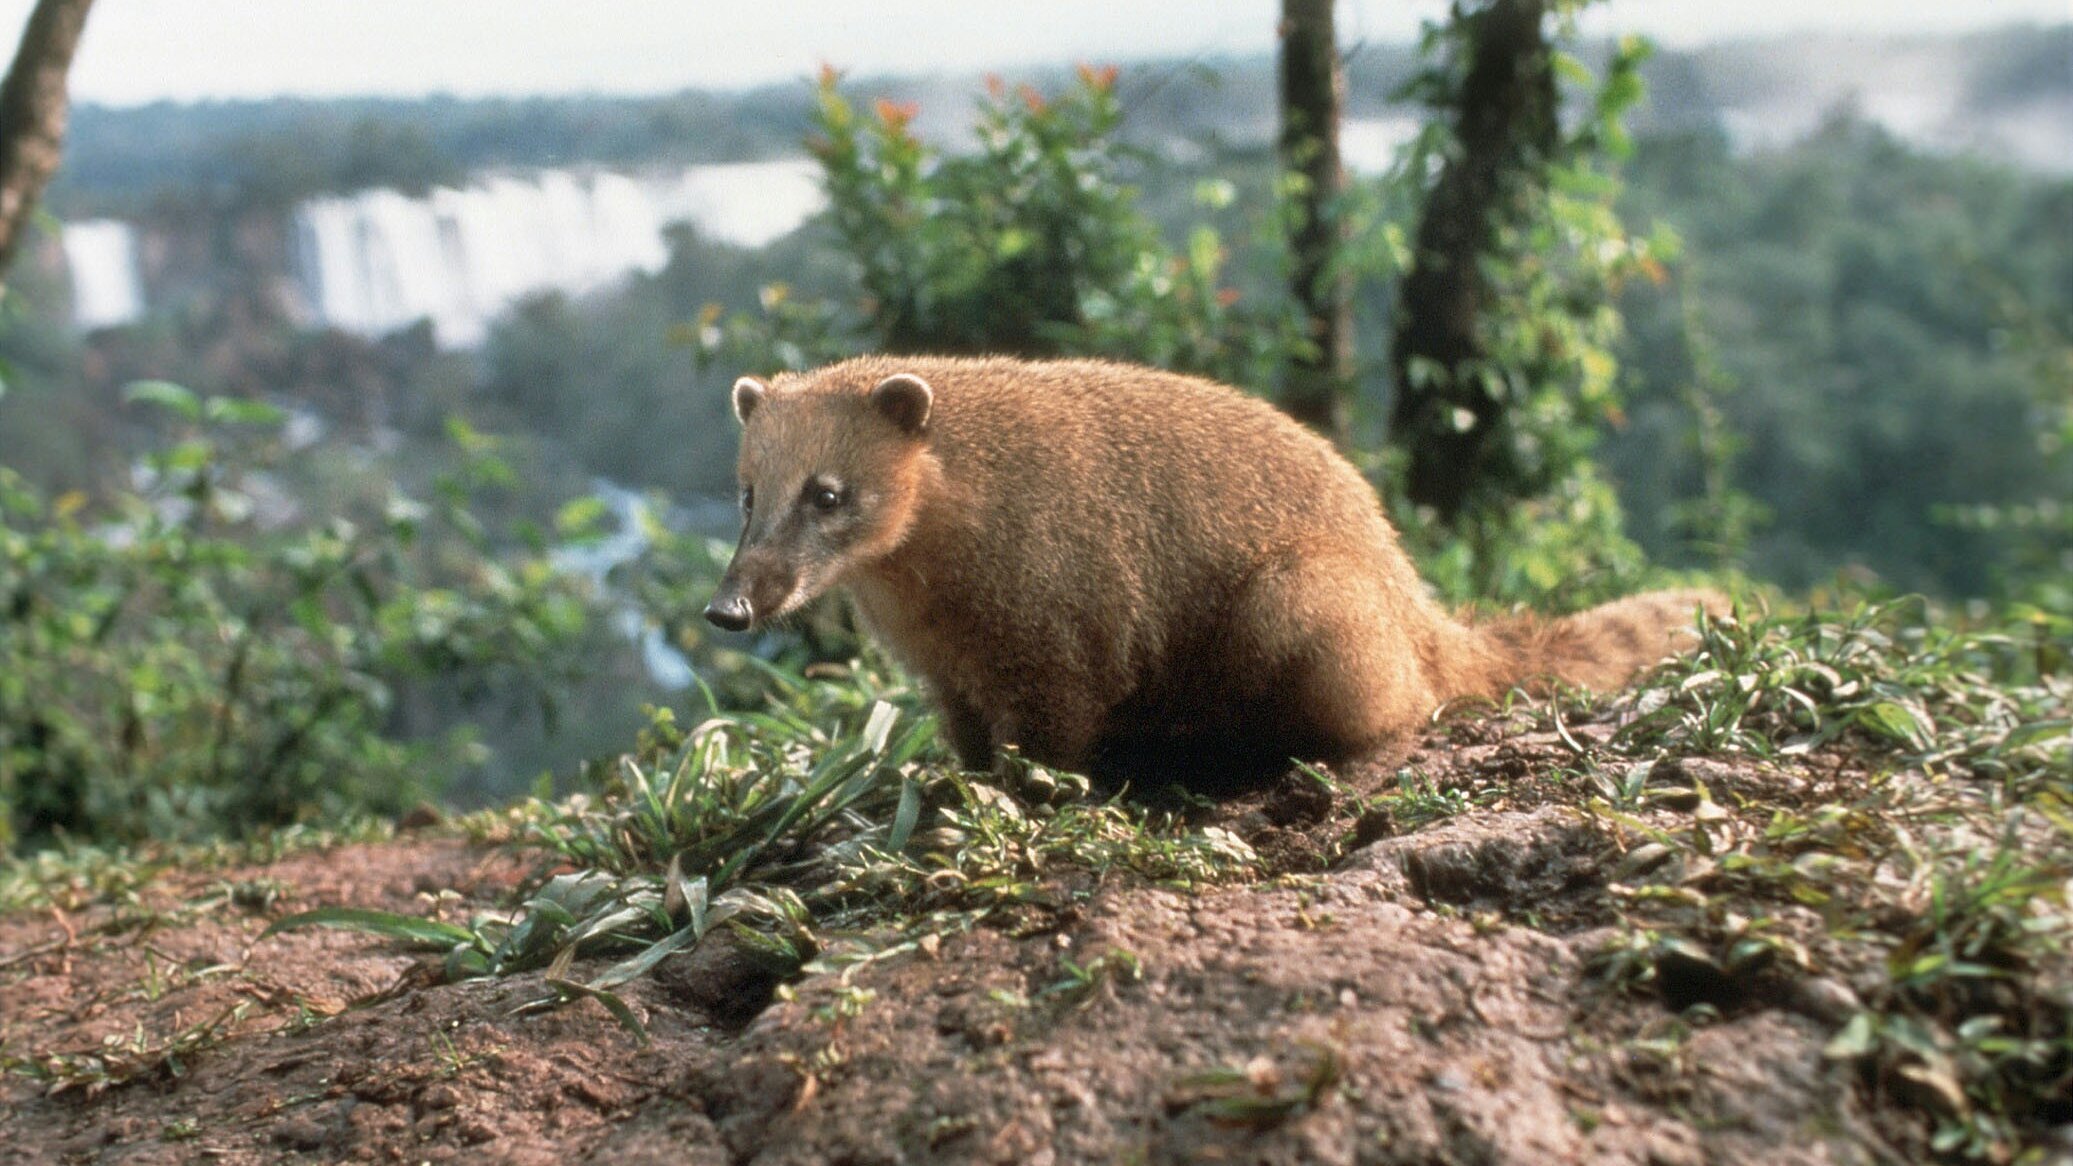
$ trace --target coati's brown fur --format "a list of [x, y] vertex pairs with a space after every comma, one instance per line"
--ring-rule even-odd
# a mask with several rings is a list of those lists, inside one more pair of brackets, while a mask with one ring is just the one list
[[736, 383], [745, 519], [740, 547], [707, 614], [721, 626], [743, 627], [786, 615], [833, 586], [848, 588], [868, 629], [929, 686], [960, 760], [982, 769], [1009, 743], [1039, 762], [1109, 778], [1175, 778], [1213, 784], [1260, 775], [1297, 758], [1340, 760], [1391, 742], [1447, 702], [1545, 675], [1606, 690], [1670, 651], [1698, 607], [1722, 608], [1710, 592], [1665, 592], [1629, 598], [1558, 621], [1465, 626], [1429, 599], [1369, 484], [1325, 441], [1262, 401], [1202, 379], [1099, 361], [864, 357], [802, 374]]

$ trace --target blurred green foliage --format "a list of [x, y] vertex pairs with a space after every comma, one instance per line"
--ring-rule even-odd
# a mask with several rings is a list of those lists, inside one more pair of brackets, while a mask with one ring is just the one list
[[[1960, 595], [2015, 594], [2069, 570], [2067, 530], [2035, 507], [2073, 496], [2073, 461], [2062, 454], [2070, 387], [2066, 341], [2073, 307], [2073, 181], [1918, 151], [1871, 124], [1844, 113], [1801, 144], [1740, 156], [1718, 132], [1643, 140], [1631, 163], [1624, 205], [1645, 221], [1673, 223], [1686, 240], [1684, 275], [1668, 290], [1631, 286], [1622, 301], [1634, 335], [1624, 348], [1635, 375], [1628, 420], [1605, 445], [1605, 465], [1634, 516], [1633, 533], [1658, 557], [1688, 556], [1686, 500], [1703, 493], [1704, 453], [1692, 440], [1691, 385], [1710, 379], [1718, 430], [1744, 446], [1731, 481], [1774, 517], [1750, 536], [1748, 568], [1791, 589], [1824, 580], [1845, 564], [1863, 564], [1896, 588]], [[1691, 317], [1704, 325], [1695, 347]]]
[[[308, 524], [269, 530], [250, 470], [279, 414], [262, 403], [196, 396], [168, 382], [141, 382], [129, 394], [172, 415], [178, 437], [141, 463], [137, 488], [94, 501], [78, 491], [47, 498], [10, 469], [0, 473], [0, 766], [0, 838], [38, 843], [54, 836], [93, 841], [188, 840], [364, 811], [395, 813], [424, 797], [471, 749], [465, 732], [431, 744], [406, 745], [387, 733], [398, 684], [426, 676], [513, 675], [550, 689], [563, 682], [587, 617], [582, 595], [538, 558], [492, 556], [478, 522], [455, 500], [426, 505], [394, 493], [374, 515], [335, 514]], [[510, 471], [476, 457], [467, 472], [490, 476]]]
[[[1549, 493], [1588, 468], [1596, 438], [1620, 406], [1617, 290], [1635, 280], [1663, 281], [1678, 240], [1666, 229], [1644, 237], [1628, 233], [1614, 205], [1619, 185], [1609, 169], [1631, 149], [1624, 123], [1643, 94], [1639, 70], [1649, 51], [1645, 41], [1623, 39], [1597, 77], [1573, 53], [1575, 3], [1565, 3], [1543, 20], [1542, 62], [1514, 66], [1545, 71], [1546, 128], [1518, 127], [1515, 140], [1478, 145], [1497, 157], [1470, 156], [1473, 123], [1491, 119], [1476, 82], [1489, 54], [1505, 52], [1489, 24], [1503, 4], [1463, 10], [1425, 34], [1429, 65], [1403, 91], [1428, 109], [1427, 125], [1400, 161], [1397, 178], [1418, 191], [1419, 247], [1404, 285], [1397, 326], [1398, 395], [1391, 441], [1406, 453], [1410, 495], [1436, 506], [1449, 524]], [[1416, 265], [1427, 263], [1449, 269], [1430, 276]], [[1461, 215], [1481, 216], [1479, 225], [1455, 223]]]
[[2031, 366], [2033, 449], [2047, 475], [2055, 475], [2068, 489], [2011, 501], [1943, 506], [1932, 512], [1941, 523], [1998, 537], [2010, 547], [1994, 576], [2004, 595], [2052, 612], [2073, 615], [2073, 337], [2035, 310], [2020, 295], [2003, 288], [1999, 308], [2006, 325], [2007, 348], [2015, 358]]
[[[1632, 37], [1618, 42], [1597, 76], [1575, 55], [1577, 3], [1556, 3], [1540, 21], [1542, 41], [1502, 46], [1497, 5], [1458, 9], [1448, 22], [1428, 26], [1422, 45], [1427, 64], [1400, 92], [1428, 108], [1428, 120], [1385, 181], [1406, 189], [1401, 201], [1416, 208], [1417, 242], [1400, 282], [1395, 336], [1396, 397], [1383, 476], [1397, 522], [1449, 599], [1581, 605], [1632, 589], [1643, 580], [1644, 555], [1626, 536], [1618, 494], [1599, 472], [1593, 454], [1604, 430], [1622, 416], [1620, 289], [1631, 283], [1663, 284], [1680, 248], [1675, 233], [1662, 226], [1645, 236], [1628, 231], [1615, 204], [1620, 187], [1613, 168], [1632, 149], [1625, 124], [1643, 94], [1640, 70], [1650, 46]], [[1540, 71], [1546, 109], [1524, 113], [1513, 139], [1475, 147], [1498, 156], [1470, 157], [1469, 136], [1492, 116], [1475, 103], [1490, 101], [1491, 54], [1510, 51], [1533, 59], [1506, 64], [1523, 72]], [[1466, 269], [1473, 278], [1420, 271], [1421, 263]], [[1452, 221], [1463, 215], [1481, 216], [1478, 226]]]

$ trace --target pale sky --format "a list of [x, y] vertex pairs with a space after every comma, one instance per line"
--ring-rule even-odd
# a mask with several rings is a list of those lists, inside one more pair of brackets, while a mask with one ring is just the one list
[[[560, 0], [98, 0], [71, 77], [76, 100], [126, 105], [159, 100], [349, 95], [655, 93], [690, 88], [731, 88], [804, 78], [825, 61], [860, 74], [957, 72], [1058, 62], [1259, 53], [1269, 50], [1279, 4], [1266, 0]], [[2073, 23], [2073, 0], [1608, 0], [1589, 13], [1592, 32], [1644, 32], [1667, 46], [1804, 31], [1949, 32], [2023, 21], [2051, 24]], [[1338, 0], [1340, 40], [1408, 41], [1422, 19], [1444, 13], [1446, 0]], [[0, 0], [0, 26], [13, 42], [32, 0]]]

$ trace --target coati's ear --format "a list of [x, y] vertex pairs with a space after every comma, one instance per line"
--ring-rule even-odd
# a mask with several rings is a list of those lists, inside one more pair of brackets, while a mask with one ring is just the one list
[[872, 403], [881, 413], [907, 433], [917, 435], [925, 433], [933, 404], [933, 390], [921, 377], [909, 373], [901, 373], [889, 377], [879, 383], [870, 394]]
[[762, 402], [768, 390], [766, 384], [751, 376], [743, 376], [736, 381], [732, 390], [732, 402], [734, 412], [739, 422], [746, 424], [750, 416]]

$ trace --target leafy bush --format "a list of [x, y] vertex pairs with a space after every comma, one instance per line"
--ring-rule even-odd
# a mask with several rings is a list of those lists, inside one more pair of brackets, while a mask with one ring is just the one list
[[[707, 311], [697, 335], [706, 351], [758, 369], [809, 367], [863, 348], [904, 353], [1009, 353], [1028, 356], [1113, 356], [1255, 386], [1274, 384], [1284, 353], [1302, 340], [1284, 304], [1250, 308], [1228, 284], [1228, 248], [1213, 229], [1200, 225], [1176, 251], [1136, 205], [1137, 192], [1124, 173], [1139, 157], [1116, 140], [1121, 117], [1112, 70], [1081, 69], [1076, 83], [1054, 97], [995, 84], [980, 102], [973, 129], [977, 152], [947, 156], [913, 135], [914, 107], [880, 99], [864, 114], [843, 95], [832, 70], [820, 77], [812, 148], [824, 168], [832, 223], [854, 268], [859, 298], [853, 318], [837, 305], [798, 299], [781, 287], [766, 291], [760, 316]], [[1227, 187], [1210, 184], [1201, 193], [1211, 203], [1228, 198]]]
[[[377, 515], [338, 515], [306, 527], [267, 529], [258, 511], [266, 483], [249, 460], [267, 449], [255, 436], [279, 419], [266, 405], [195, 395], [160, 382], [136, 386], [131, 394], [171, 412], [185, 433], [142, 463], [139, 486], [96, 505], [77, 492], [46, 499], [10, 470], [0, 469], [0, 680], [0, 831], [9, 841], [63, 835], [90, 840], [189, 839], [366, 810], [393, 814], [426, 795], [470, 746], [463, 733], [434, 744], [406, 745], [385, 733], [399, 682], [438, 675], [558, 680], [571, 669], [565, 654], [586, 622], [582, 598], [541, 559], [493, 558], [477, 523], [453, 496], [433, 508], [393, 493]], [[467, 537], [441, 539], [441, 556], [422, 553], [420, 533], [433, 522]]]
[[[1587, 462], [1577, 466], [1547, 494], [1465, 514], [1452, 527], [1440, 523], [1429, 510], [1411, 505], [1392, 489], [1383, 492], [1394, 522], [1426, 579], [1449, 604], [1530, 605], [1549, 610], [1576, 610], [1651, 586], [1677, 582], [1671, 575], [1651, 569], [1642, 551], [1624, 535], [1622, 515], [1612, 486]], [[1391, 469], [1379, 474], [1386, 482], [1395, 476]]]
[[2073, 619], [2013, 607], [1984, 630], [1928, 619], [1918, 599], [1858, 605], [1854, 611], [1704, 622], [1696, 648], [1680, 654], [1654, 675], [1646, 687], [1621, 699], [1630, 707], [1620, 735], [1633, 743], [1703, 755], [1743, 753], [1764, 757], [1800, 755], [1842, 738], [1855, 738], [1861, 750], [1900, 750], [1910, 763], [1934, 772], [1957, 766], [1976, 777], [1999, 779], [2014, 798], [2073, 793], [2066, 783], [2073, 761], [2073, 725], [2065, 717], [2073, 692]]

